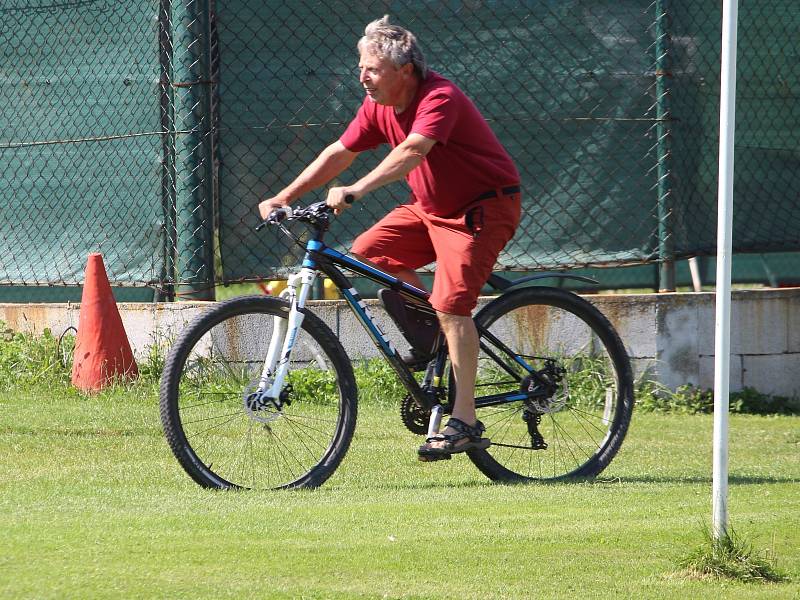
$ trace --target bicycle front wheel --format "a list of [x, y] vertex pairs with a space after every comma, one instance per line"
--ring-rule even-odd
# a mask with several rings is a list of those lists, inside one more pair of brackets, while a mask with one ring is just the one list
[[282, 300], [260, 296], [238, 298], [221, 303], [195, 320], [174, 344], [167, 358], [160, 388], [160, 411], [165, 434], [171, 449], [185, 471], [202, 486], [216, 488], [248, 488], [263, 489], [319, 486], [332, 474], [346, 453], [355, 428], [357, 391], [352, 368], [339, 341], [325, 324], [308, 311], [296, 338], [285, 386], [278, 402], [253, 402], [269, 346], [276, 328], [280, 331], [289, 314], [289, 304]]
[[[606, 468], [618, 451], [628, 429], [633, 407], [633, 388], [630, 362], [622, 342], [609, 322], [591, 303], [565, 290], [543, 287], [528, 287], [507, 293], [492, 301], [477, 314], [475, 320], [501, 342], [512, 355], [494, 347], [483, 338], [475, 393], [479, 398], [516, 391], [529, 397], [515, 402], [477, 408], [478, 418], [484, 423], [492, 445], [486, 450], [470, 450], [467, 455], [481, 471], [491, 479], [507, 481], [548, 480], [593, 477]], [[521, 362], [533, 367], [541, 376], [532, 376], [521, 366]]]

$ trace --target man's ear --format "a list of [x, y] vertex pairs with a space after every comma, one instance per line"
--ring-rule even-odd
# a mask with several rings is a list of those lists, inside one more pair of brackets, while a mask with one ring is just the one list
[[414, 74], [414, 67], [413, 63], [408, 63], [404, 64], [401, 68], [402, 73], [407, 76], [413, 76]]

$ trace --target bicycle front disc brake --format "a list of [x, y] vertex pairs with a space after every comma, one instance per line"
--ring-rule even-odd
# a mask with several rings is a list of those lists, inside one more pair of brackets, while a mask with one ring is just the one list
[[264, 390], [259, 389], [260, 380], [253, 381], [244, 389], [243, 396], [243, 402], [245, 410], [252, 420], [262, 423], [268, 423], [274, 421], [282, 415], [282, 410], [283, 406], [292, 403], [289, 396], [293, 390], [290, 384], [282, 390], [278, 399], [272, 398], [266, 396]]

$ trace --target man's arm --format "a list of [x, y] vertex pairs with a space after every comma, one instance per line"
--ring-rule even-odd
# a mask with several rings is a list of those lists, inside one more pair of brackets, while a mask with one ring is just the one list
[[338, 211], [348, 206], [343, 199], [348, 195], [358, 199], [370, 192], [387, 184], [401, 179], [420, 164], [436, 143], [437, 141], [412, 132], [407, 139], [393, 149], [378, 166], [354, 184], [349, 186], [331, 188], [328, 193], [327, 204]]
[[325, 148], [315, 160], [303, 170], [301, 174], [289, 185], [275, 196], [262, 201], [258, 206], [261, 217], [265, 219], [274, 208], [285, 206], [306, 193], [327, 183], [351, 165], [358, 153], [349, 151], [339, 140]]

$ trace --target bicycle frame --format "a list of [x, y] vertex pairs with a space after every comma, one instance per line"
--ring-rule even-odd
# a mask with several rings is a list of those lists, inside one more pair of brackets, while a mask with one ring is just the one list
[[[325, 245], [320, 232], [306, 244], [306, 251], [300, 272], [288, 278], [287, 293], [291, 308], [286, 319], [277, 317], [272, 338], [262, 374], [259, 392], [262, 397], [277, 399], [283, 387], [298, 328], [301, 326], [307, 301], [318, 273], [322, 273], [332, 280], [380, 352], [393, 368], [410, 395], [422, 406], [431, 409], [437, 402], [420, 385], [392, 343], [376, 322], [356, 289], [340, 269], [345, 268], [352, 272], [398, 292], [421, 303], [427, 303], [430, 294], [391, 275]], [[488, 331], [479, 327], [480, 344], [485, 353], [510, 375], [520, 381], [521, 377], [505, 363], [498, 353], [504, 354], [520, 366], [535, 380], [542, 381], [536, 370]], [[492, 406], [528, 399], [530, 394], [520, 391], [483, 396], [475, 399], [476, 407]], [[447, 353], [444, 343], [437, 353], [430, 380], [436, 388], [440, 383], [445, 367]], [[271, 378], [272, 383], [266, 388]]]

